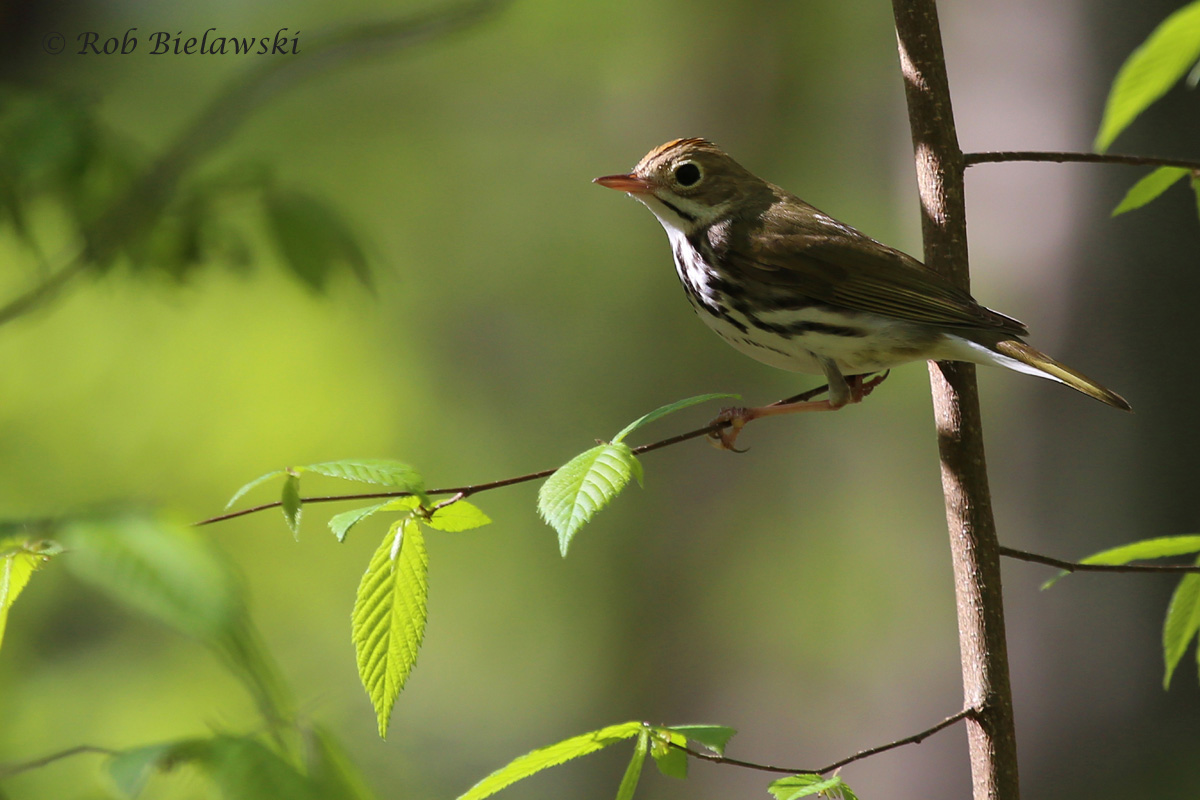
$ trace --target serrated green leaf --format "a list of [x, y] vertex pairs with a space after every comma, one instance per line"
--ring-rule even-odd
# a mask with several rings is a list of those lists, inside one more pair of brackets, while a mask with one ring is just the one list
[[328, 523], [331, 530], [339, 542], [343, 541], [351, 528], [358, 523], [383, 509], [389, 503], [383, 502], [350, 510], [333, 516]]
[[464, 500], [459, 500], [434, 512], [426, 522], [429, 527], [446, 532], [458, 532], [476, 528], [492, 523], [491, 519], [476, 506]]
[[1141, 207], [1158, 197], [1181, 178], [1188, 173], [1187, 169], [1175, 167], [1159, 167], [1138, 181], [1131, 187], [1118, 205], [1112, 212], [1113, 217]]
[[1178, 82], [1200, 58], [1200, 0], [1196, 0], [1168, 16], [1128, 58], [1118, 72], [1110, 92], [1095, 145], [1097, 151], [1103, 152], [1112, 142], [1137, 116]]
[[683, 734], [687, 738], [698, 742], [719, 755], [724, 755], [725, 748], [729, 740], [738, 732], [731, 727], [716, 725], [678, 725], [669, 726], [669, 730]]
[[716, 399], [737, 399], [740, 395], [725, 393], [711, 393], [681, 400], [663, 406], [642, 416], [625, 427], [612, 439], [613, 443], [620, 443], [630, 434], [647, 424], [670, 414], [688, 407]]
[[571, 540], [580, 528], [617, 496], [634, 475], [641, 483], [641, 465], [624, 442], [598, 445], [578, 455], [550, 476], [539, 490], [538, 508], [542, 518], [558, 532], [561, 554], [566, 556]]
[[35, 540], [19, 536], [0, 538], [0, 645], [3, 641], [9, 610], [29, 581], [33, 573], [52, 557], [61, 553], [62, 549], [57, 543], [45, 540]]
[[[1080, 563], [1103, 565], [1124, 565], [1136, 560], [1143, 560], [1191, 554], [1200, 552], [1200, 535], [1184, 535], [1180, 536], [1159, 537], [1135, 542], [1100, 551], [1081, 560]], [[1042, 584], [1041, 589], [1045, 591], [1071, 572], [1061, 570], [1059, 574]]]
[[1200, 574], [1188, 574], [1183, 577], [1173, 594], [1168, 609], [1163, 629], [1163, 641], [1165, 668], [1164, 689], [1168, 688], [1175, 669], [1192, 640], [1200, 629]]
[[561, 764], [569, 760], [600, 750], [613, 744], [639, 735], [644, 729], [643, 723], [634, 721], [610, 726], [574, 737], [520, 756], [483, 779], [456, 800], [482, 800], [513, 784], [547, 768]]
[[818, 774], [809, 773], [791, 776], [779, 779], [771, 783], [767, 790], [778, 800], [793, 800], [797, 798], [822, 794], [831, 797], [841, 797], [845, 800], [858, 800], [854, 794], [838, 775], [826, 778]]
[[248, 492], [259, 485], [273, 478], [286, 474], [286, 470], [275, 470], [262, 475], [247, 483], [237, 490], [226, 505], [226, 509], [231, 507], [242, 497]]
[[619, 786], [616, 800], [633, 800], [649, 747], [649, 733], [644, 727], [638, 736], [632, 757]]
[[393, 706], [415, 663], [425, 630], [427, 594], [427, 558], [421, 529], [415, 518], [407, 517], [393, 524], [374, 554], [359, 586], [352, 616], [353, 630], [352, 634], [360, 677], [376, 712], [381, 738], [385, 738]]
[[346, 266], [365, 285], [371, 285], [367, 258], [355, 235], [341, 215], [325, 202], [314, 197], [295, 192], [269, 191], [263, 197], [268, 224], [281, 256], [297, 277], [315, 291], [323, 291], [331, 273], [337, 266]]
[[285, 479], [281, 494], [281, 508], [287, 524], [293, 535], [298, 541], [300, 521], [302, 513], [302, 503], [300, 494], [298, 474], [289, 473]]
[[425, 489], [423, 477], [410, 465], [390, 459], [343, 459], [334, 461], [308, 465], [298, 469], [337, 478], [392, 487], [418, 495], [423, 494]]
[[650, 754], [654, 759], [659, 772], [668, 777], [683, 779], [687, 778], [688, 763], [687, 752], [678, 748], [686, 746], [687, 737], [668, 728], [656, 728], [652, 729], [652, 737]]

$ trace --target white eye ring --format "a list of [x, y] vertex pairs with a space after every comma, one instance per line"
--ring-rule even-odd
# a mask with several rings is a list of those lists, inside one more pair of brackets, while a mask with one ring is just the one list
[[690, 188], [695, 186], [700, 183], [703, 178], [703, 172], [697, 162], [691, 160], [687, 160], [675, 164], [672, 169], [672, 179], [679, 186], [685, 188]]

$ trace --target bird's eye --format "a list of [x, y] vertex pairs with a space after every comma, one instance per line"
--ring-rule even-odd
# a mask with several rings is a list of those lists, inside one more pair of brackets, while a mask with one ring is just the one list
[[685, 161], [674, 168], [674, 179], [680, 186], [687, 187], [693, 186], [701, 180], [702, 174], [699, 167], [696, 163], [689, 161]]

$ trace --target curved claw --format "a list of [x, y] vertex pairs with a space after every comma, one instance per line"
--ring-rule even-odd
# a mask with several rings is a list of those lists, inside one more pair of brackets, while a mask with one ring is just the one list
[[709, 424], [728, 423], [727, 425], [709, 433], [708, 438], [711, 444], [718, 449], [740, 453], [747, 452], [748, 448], [740, 449], [735, 446], [737, 438], [747, 422], [754, 418], [752, 409], [741, 407], [723, 408], [716, 418]]

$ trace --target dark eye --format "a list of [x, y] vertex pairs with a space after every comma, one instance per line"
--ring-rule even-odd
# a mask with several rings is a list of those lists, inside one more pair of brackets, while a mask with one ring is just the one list
[[702, 173], [699, 167], [693, 162], [688, 161], [681, 164], [676, 167], [674, 171], [674, 176], [675, 180], [680, 186], [689, 187], [694, 185], [700, 181]]

